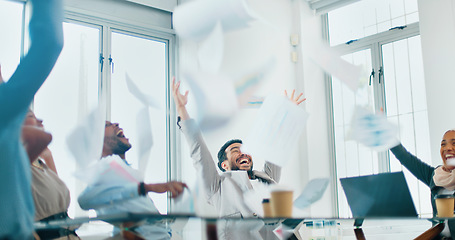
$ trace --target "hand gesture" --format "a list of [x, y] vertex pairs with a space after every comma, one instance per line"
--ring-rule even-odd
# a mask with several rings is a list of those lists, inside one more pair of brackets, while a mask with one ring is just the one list
[[[305, 98], [304, 98], [300, 100], [299, 100], [301, 96], [302, 98], [303, 93], [300, 93], [294, 100], [295, 89], [293, 89], [291, 96], [292, 97], [289, 97], [290, 100], [297, 105], [298, 105], [307, 99]], [[285, 90], [284, 89], [285, 96], [288, 97], [287, 91]]]
[[184, 188], [188, 186], [184, 183], [176, 181], [171, 181], [171, 182], [155, 184], [146, 184], [145, 187], [147, 192], [154, 192], [158, 193], [171, 192], [171, 197], [174, 198], [178, 197], [181, 193], [183, 193]]
[[188, 101], [188, 95], [189, 91], [186, 91], [184, 95], [181, 94], [179, 89], [180, 85], [180, 81], [176, 83], [175, 82], [175, 76], [172, 81], [172, 89], [175, 105], [176, 103], [176, 108], [178, 113], [182, 120], [186, 120], [189, 119], [189, 115], [186, 109], [186, 105]]
[[181, 94], [179, 90], [180, 85], [180, 81], [176, 83], [175, 82], [175, 76], [172, 81], [172, 89], [173, 93], [174, 101], [177, 107], [184, 107], [187, 103], [188, 99], [188, 95], [189, 91], [186, 91], [184, 95]]

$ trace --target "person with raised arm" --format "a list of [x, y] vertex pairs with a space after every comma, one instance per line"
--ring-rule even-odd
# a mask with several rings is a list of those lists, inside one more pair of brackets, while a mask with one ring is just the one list
[[[22, 126], [26, 114], [35, 94], [46, 79], [53, 68], [63, 48], [63, 32], [62, 25], [63, 13], [61, 0], [31, 0], [32, 12], [29, 25], [31, 45], [27, 53], [21, 60], [17, 68], [11, 77], [6, 83], [0, 84], [0, 110], [1, 114], [0, 123], [1, 127], [0, 133], [0, 179], [3, 185], [0, 189], [0, 239], [30, 239], [33, 235], [34, 205], [31, 190], [30, 158], [39, 155], [47, 146], [51, 139], [50, 135], [41, 132], [36, 135], [31, 132], [40, 130], [26, 130], [23, 142], [21, 138]], [[47, 138], [47, 142], [41, 141], [41, 137]], [[39, 139], [33, 139], [38, 135]]]
[[[220, 217], [240, 217], [244, 218], [253, 217], [257, 217], [257, 214], [245, 204], [244, 195], [245, 189], [253, 189], [258, 184], [274, 184], [279, 182], [281, 173], [281, 167], [266, 161], [263, 167], [263, 171], [253, 170], [253, 158], [248, 154], [242, 152], [242, 140], [238, 139], [229, 140], [221, 147], [218, 153], [218, 164], [215, 164], [202, 136], [200, 129], [194, 120], [190, 118], [186, 108], [188, 100], [188, 90], [182, 95], [179, 90], [180, 84], [173, 79], [172, 88], [174, 100], [179, 118], [178, 125], [180, 126], [189, 146], [192, 160], [198, 175], [202, 180], [207, 202], [216, 208]], [[302, 97], [302, 93], [295, 97], [295, 89], [289, 98], [294, 103], [298, 105], [307, 99]], [[216, 168], [217, 166], [223, 173], [219, 174]]]

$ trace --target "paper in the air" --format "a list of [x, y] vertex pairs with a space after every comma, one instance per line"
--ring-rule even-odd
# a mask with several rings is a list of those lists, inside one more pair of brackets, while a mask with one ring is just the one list
[[397, 145], [399, 141], [397, 137], [398, 133], [398, 127], [388, 121], [386, 117], [382, 114], [375, 114], [361, 107], [357, 107], [352, 120], [350, 132], [350, 138], [374, 150], [379, 151], [385, 151]]
[[317, 178], [309, 181], [302, 192], [296, 200], [295, 198], [293, 205], [298, 208], [303, 209], [308, 207], [315, 202], [322, 198], [323, 195], [329, 183], [329, 179], [327, 178]]
[[306, 111], [292, 102], [284, 96], [271, 95], [266, 98], [257, 115], [256, 120], [247, 137], [243, 142], [243, 150], [253, 156], [283, 167], [291, 157], [298, 145], [299, 139], [306, 125], [308, 114]]

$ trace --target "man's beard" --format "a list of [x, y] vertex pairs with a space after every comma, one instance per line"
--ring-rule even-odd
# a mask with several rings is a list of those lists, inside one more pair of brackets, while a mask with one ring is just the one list
[[116, 155], [118, 155], [125, 154], [132, 146], [132, 145], [128, 143], [128, 144], [123, 142], [119, 139], [115, 137], [113, 137], [110, 145], [112, 146], [112, 153]]
[[117, 144], [117, 146], [113, 149], [113, 153], [117, 155], [122, 154], [124, 154], [132, 147], [131, 144], [126, 144], [120, 141], [119, 140], [119, 144]]

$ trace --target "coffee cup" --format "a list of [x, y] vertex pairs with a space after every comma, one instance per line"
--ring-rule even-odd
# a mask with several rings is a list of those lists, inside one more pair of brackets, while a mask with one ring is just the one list
[[437, 211], [437, 217], [442, 218], [450, 218], [454, 217], [454, 212], [455, 196], [453, 195], [437, 195], [435, 196], [435, 200]]
[[293, 192], [292, 190], [280, 189], [276, 189], [272, 191], [271, 192], [271, 197], [270, 201], [271, 207], [272, 217], [288, 218], [292, 218], [293, 200]]
[[268, 218], [272, 217], [271, 207], [270, 200], [271, 199], [266, 198], [264, 199], [263, 199], [262, 203], [264, 215], [263, 214], [264, 218]]

